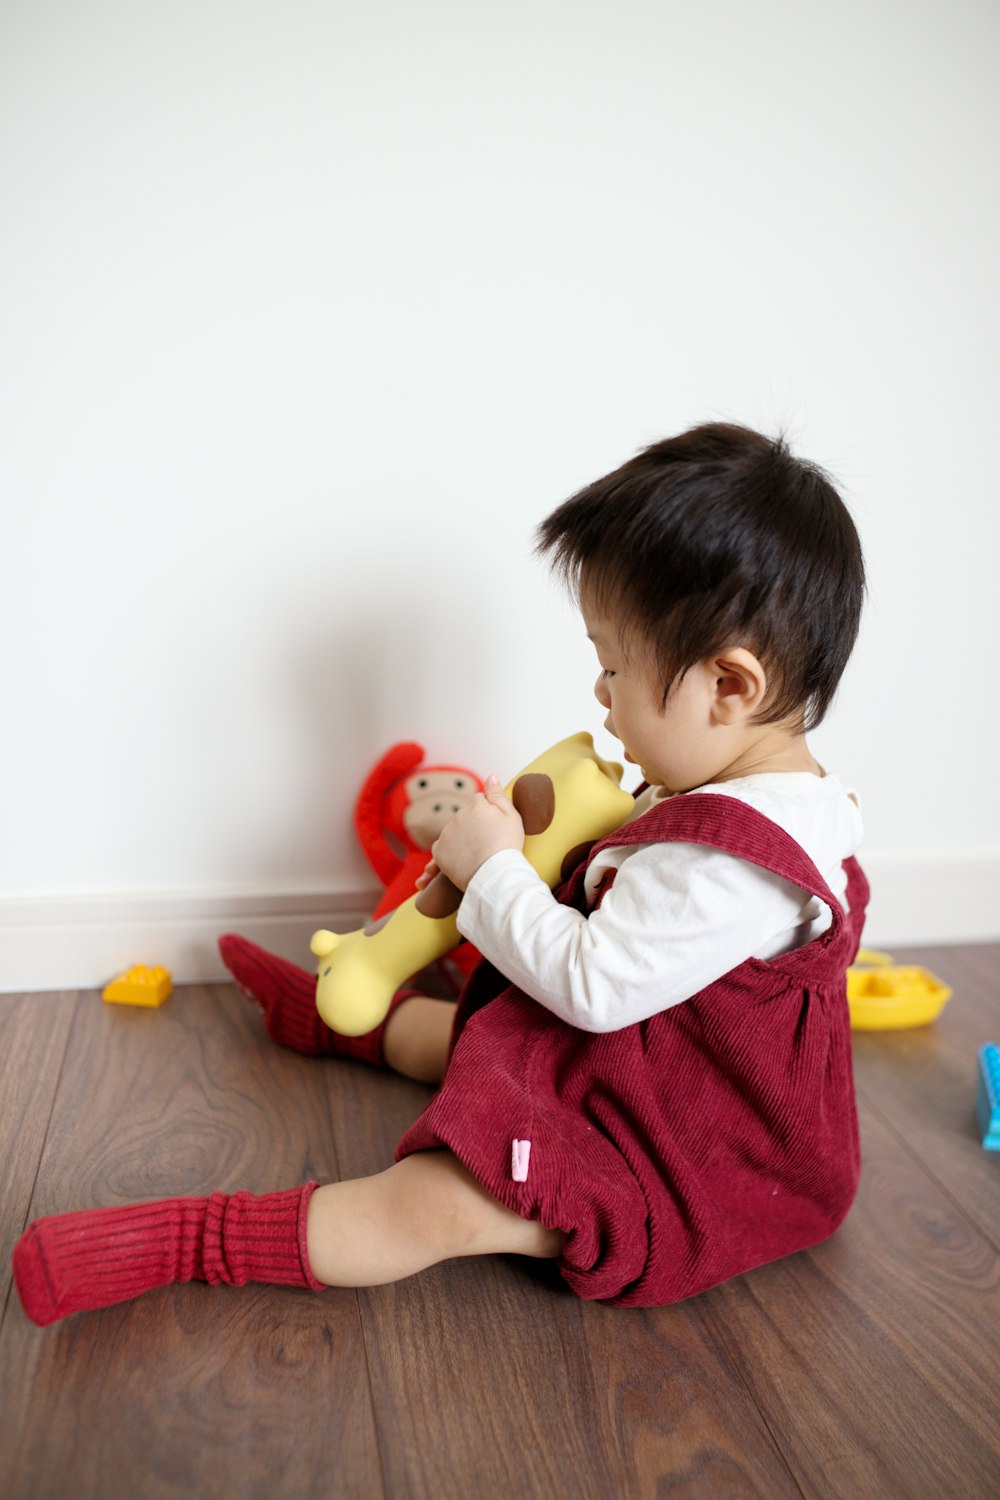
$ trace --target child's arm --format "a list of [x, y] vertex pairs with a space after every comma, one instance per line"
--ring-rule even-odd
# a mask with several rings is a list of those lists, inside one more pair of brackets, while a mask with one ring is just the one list
[[458, 916], [458, 929], [515, 985], [571, 1025], [590, 1032], [610, 1032], [638, 1022], [687, 999], [765, 947], [772, 938], [801, 922], [805, 894], [785, 881], [727, 853], [699, 845], [674, 843], [639, 846], [623, 863], [599, 907], [587, 916], [558, 902], [518, 851], [507, 848], [489, 856], [469, 881]]

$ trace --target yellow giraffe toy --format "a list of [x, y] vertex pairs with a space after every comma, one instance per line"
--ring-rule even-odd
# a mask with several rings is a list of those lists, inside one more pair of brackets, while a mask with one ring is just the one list
[[[455, 916], [463, 894], [442, 874], [380, 921], [364, 929], [341, 936], [323, 929], [312, 936], [311, 951], [318, 957], [317, 1008], [324, 1022], [340, 1035], [357, 1036], [374, 1029], [387, 1015], [393, 994], [409, 977], [451, 950], [460, 940]], [[559, 742], [528, 765], [505, 789], [521, 816], [525, 827], [524, 855], [549, 887], [559, 883], [568, 854], [608, 834], [627, 819], [633, 808], [633, 796], [620, 787], [623, 766], [603, 760], [595, 751], [591, 734], [581, 732]]]

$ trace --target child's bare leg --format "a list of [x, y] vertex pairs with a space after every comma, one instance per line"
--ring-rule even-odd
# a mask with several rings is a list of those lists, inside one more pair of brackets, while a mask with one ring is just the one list
[[495, 1253], [510, 1253], [549, 1259], [560, 1254], [565, 1236], [559, 1231], [546, 1229], [536, 1221], [523, 1219], [493, 1198], [450, 1151], [417, 1152], [376, 1176], [332, 1184], [316, 1189], [308, 1205], [307, 1232], [308, 1259], [313, 1276], [328, 1286], [374, 1286], [402, 1279], [448, 1258]]
[[316, 1183], [265, 1195], [213, 1193], [209, 1198], [185, 1198], [51, 1216], [31, 1223], [14, 1250], [12, 1269], [26, 1314], [42, 1327], [72, 1313], [109, 1306], [161, 1286], [201, 1279], [217, 1285], [241, 1285], [253, 1281], [320, 1290], [323, 1285], [370, 1286], [401, 1279], [445, 1259], [491, 1253], [511, 1253], [543, 1258], [560, 1254], [564, 1235], [514, 1214], [492, 1198], [449, 1151], [416, 1153], [377, 1176], [318, 1188]]
[[455, 1002], [412, 995], [397, 1006], [388, 1018], [383, 1037], [383, 1054], [385, 1063], [399, 1073], [422, 1082], [437, 1083], [444, 1077], [455, 1010]]

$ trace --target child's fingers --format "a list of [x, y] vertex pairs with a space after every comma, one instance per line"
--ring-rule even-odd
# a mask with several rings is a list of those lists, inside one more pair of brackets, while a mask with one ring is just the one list
[[415, 882], [417, 889], [421, 890], [433, 880], [440, 871], [436, 861], [432, 858], [425, 867], [423, 871], [417, 878]]
[[507, 818], [521, 826], [522, 821], [517, 809], [506, 793], [498, 777], [490, 776], [486, 780], [484, 795], [488, 804]]

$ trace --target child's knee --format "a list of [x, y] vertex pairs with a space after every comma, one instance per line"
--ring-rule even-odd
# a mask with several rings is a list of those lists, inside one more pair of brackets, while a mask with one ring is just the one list
[[437, 1083], [444, 1077], [455, 1008], [455, 1003], [432, 997], [414, 994], [396, 1007], [386, 1024], [383, 1043], [385, 1062], [397, 1072], [422, 1082]]

